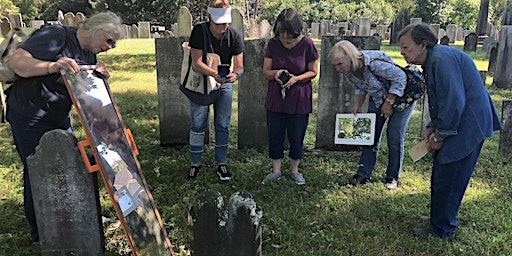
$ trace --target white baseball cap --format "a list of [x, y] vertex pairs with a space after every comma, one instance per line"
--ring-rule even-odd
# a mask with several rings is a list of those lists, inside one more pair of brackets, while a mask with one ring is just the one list
[[217, 24], [230, 23], [231, 23], [232, 19], [231, 18], [231, 7], [225, 8], [216, 8], [208, 7], [208, 12], [210, 15], [213, 22]]

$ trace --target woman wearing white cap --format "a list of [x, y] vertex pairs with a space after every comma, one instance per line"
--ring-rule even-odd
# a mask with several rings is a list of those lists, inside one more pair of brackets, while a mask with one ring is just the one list
[[[190, 37], [189, 44], [191, 48], [192, 63], [194, 70], [203, 74], [214, 77], [217, 82], [220, 83], [221, 96], [213, 103], [214, 111], [215, 143], [215, 161], [218, 165], [217, 172], [220, 180], [231, 180], [231, 175], [226, 166], [227, 151], [229, 139], [229, 128], [232, 109], [232, 84], [239, 79], [243, 72], [243, 57], [244, 45], [242, 35], [237, 31], [229, 27], [231, 20], [231, 8], [227, 0], [210, 0], [208, 11], [210, 20], [205, 27], [200, 24], [194, 26]], [[190, 149], [191, 167], [188, 176], [189, 179], [195, 179], [199, 173], [204, 144], [204, 136], [207, 125], [207, 121], [209, 106], [205, 106], [199, 105], [190, 101], [191, 117], [190, 140]], [[232, 71], [224, 77], [221, 77], [216, 69], [209, 68], [202, 60], [204, 45], [203, 28], [207, 28], [207, 46], [208, 52], [213, 52], [219, 55], [222, 64], [232, 64]]]

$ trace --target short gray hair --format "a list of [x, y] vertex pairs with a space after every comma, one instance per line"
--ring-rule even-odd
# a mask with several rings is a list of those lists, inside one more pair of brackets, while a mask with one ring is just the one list
[[103, 13], [98, 13], [92, 16], [88, 19], [83, 22], [78, 24], [77, 27], [88, 31], [103, 30], [107, 32], [117, 34], [115, 35], [122, 36], [122, 22], [121, 18], [112, 12], [101, 12]]

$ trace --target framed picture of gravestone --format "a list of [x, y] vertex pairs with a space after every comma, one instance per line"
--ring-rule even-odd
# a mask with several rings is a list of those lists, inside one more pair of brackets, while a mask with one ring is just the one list
[[334, 144], [351, 145], [373, 145], [374, 143], [375, 133], [376, 117], [375, 113], [359, 113], [355, 116], [352, 114], [336, 114]]

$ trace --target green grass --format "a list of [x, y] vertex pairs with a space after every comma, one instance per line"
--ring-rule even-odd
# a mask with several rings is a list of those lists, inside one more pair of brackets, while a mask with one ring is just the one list
[[[218, 190], [227, 200], [234, 192], [247, 191], [253, 194], [257, 204], [263, 211], [262, 230], [264, 255], [294, 256], [304, 255], [512, 255], [512, 225], [512, 179], [510, 173], [510, 157], [498, 155], [499, 133], [487, 141], [459, 213], [459, 228], [456, 232], [457, 241], [453, 244], [433, 239], [423, 242], [411, 236], [410, 228], [429, 225], [419, 217], [428, 214], [431, 157], [427, 156], [415, 164], [406, 156], [404, 163], [400, 190], [386, 191], [381, 181], [386, 167], [387, 147], [383, 144], [373, 177], [375, 181], [363, 187], [353, 188], [344, 186], [357, 167], [358, 153], [328, 152], [314, 150], [316, 113], [312, 114], [305, 142], [309, 146], [300, 168], [308, 183], [304, 186], [296, 186], [289, 177], [289, 160], [284, 161], [285, 180], [263, 186], [259, 184], [271, 166], [266, 151], [236, 150], [237, 104], [235, 100], [231, 131], [231, 143], [228, 160], [235, 179], [227, 183], [219, 182], [214, 172], [213, 148], [208, 146], [205, 152], [202, 172], [195, 182], [187, 182], [185, 178], [189, 163], [187, 147], [167, 148], [159, 147], [159, 132], [154, 40], [120, 40], [117, 48], [99, 56], [100, 62], [106, 63], [111, 71], [110, 85], [126, 126], [131, 129], [140, 152], [139, 161], [176, 252], [189, 244], [187, 221], [187, 211], [198, 194], [208, 189]], [[22, 208], [21, 165], [11, 139], [9, 125], [1, 124], [0, 130], [0, 255], [36, 255], [40, 253], [37, 246], [32, 246]], [[122, 230], [109, 227], [106, 232], [108, 255], [128, 255], [126, 242], [123, 238]], [[411, 147], [418, 141], [421, 112], [415, 111], [406, 136], [406, 149]], [[487, 86], [499, 111], [502, 99], [512, 99], [512, 91], [491, 87], [492, 78], [487, 78]], [[103, 216], [114, 217], [112, 207], [104, 189], [101, 189]], [[385, 44], [381, 47], [401, 64], [405, 64], [397, 47]], [[487, 70], [484, 52], [471, 53], [479, 69]], [[84, 137], [79, 125], [75, 122], [78, 137]], [[319, 80], [315, 79], [315, 100]]]

